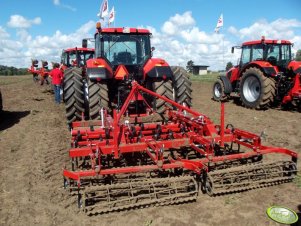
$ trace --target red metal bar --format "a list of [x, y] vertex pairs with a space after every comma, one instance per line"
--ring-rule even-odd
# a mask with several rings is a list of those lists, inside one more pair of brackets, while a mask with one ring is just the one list
[[132, 173], [145, 172], [152, 171], [160, 169], [166, 170], [169, 169], [182, 168], [183, 166], [184, 165], [180, 162], [176, 162], [178, 163], [173, 163], [165, 164], [164, 163], [162, 167], [160, 167], [156, 165], [148, 165], [142, 166], [124, 167], [120, 168], [104, 169], [100, 170], [99, 172], [94, 170], [74, 171], [70, 171], [65, 169], [63, 171], [63, 176], [74, 180], [78, 180], [85, 177], [94, 177], [98, 175], [110, 175], [119, 174]]
[[223, 149], [224, 145], [224, 132], [225, 122], [224, 118], [225, 110], [225, 104], [222, 100], [221, 105], [221, 117], [220, 115], [221, 119], [220, 132], [221, 139], [220, 140], [220, 145]]

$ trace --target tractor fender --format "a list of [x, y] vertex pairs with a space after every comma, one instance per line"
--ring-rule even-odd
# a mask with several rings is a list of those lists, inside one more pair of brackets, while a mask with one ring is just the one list
[[276, 68], [268, 62], [258, 61], [254, 61], [246, 66], [246, 67], [242, 69], [240, 74], [242, 75], [243, 72], [247, 69], [251, 67], [255, 67], [261, 70], [266, 76], [270, 77], [274, 77], [276, 76], [278, 72], [277, 68]]
[[87, 60], [86, 65], [87, 63], [87, 67], [86, 69], [87, 75], [91, 81], [99, 81], [104, 79], [106, 79], [104, 80], [113, 78], [113, 71], [111, 67], [107, 61], [103, 59], [99, 59], [91, 59]]
[[301, 62], [299, 61], [291, 61], [288, 66], [288, 69], [292, 70], [295, 74], [301, 73]]
[[224, 93], [227, 95], [231, 93], [232, 91], [232, 86], [230, 81], [228, 77], [226, 76], [219, 76], [218, 79], [219, 79], [223, 82], [224, 86]]
[[148, 78], [146, 77], [153, 78], [157, 78], [172, 79], [173, 75], [172, 71], [169, 65], [165, 60], [157, 58], [152, 58], [147, 61], [143, 68], [143, 71], [144, 79]]

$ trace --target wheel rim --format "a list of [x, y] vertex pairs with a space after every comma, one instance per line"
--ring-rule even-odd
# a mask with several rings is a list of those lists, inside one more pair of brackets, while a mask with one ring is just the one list
[[214, 95], [218, 98], [220, 98], [221, 97], [222, 89], [221, 85], [218, 83], [216, 83], [214, 87]]
[[253, 76], [249, 76], [249, 77], [245, 79], [245, 81], [243, 85], [243, 94], [245, 98], [248, 102], [254, 102], [260, 97], [260, 93], [261, 87], [260, 82], [257, 78]]

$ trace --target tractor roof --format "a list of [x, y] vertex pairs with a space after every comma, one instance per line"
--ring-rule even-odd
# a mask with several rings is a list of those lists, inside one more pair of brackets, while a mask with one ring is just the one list
[[72, 48], [64, 49], [64, 52], [69, 52], [77, 50], [80, 51], [88, 51], [86, 52], [90, 51], [94, 51], [93, 52], [95, 51], [94, 48], [85, 48], [79, 47], [76, 47]]
[[261, 43], [270, 44], [285, 44], [289, 45], [293, 44], [289, 41], [285, 40], [268, 40], [262, 39], [260, 40], [251, 41], [245, 42], [241, 45], [243, 46], [250, 45], [263, 44]]
[[[102, 33], [111, 33], [128, 34], [151, 34], [149, 30], [145, 29], [131, 28], [102, 28], [100, 31]], [[97, 29], [96, 33], [100, 32], [98, 30]]]

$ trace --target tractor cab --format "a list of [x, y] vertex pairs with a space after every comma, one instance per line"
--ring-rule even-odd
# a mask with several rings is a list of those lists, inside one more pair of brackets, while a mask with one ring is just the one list
[[61, 63], [67, 67], [81, 67], [85, 65], [86, 65], [86, 61], [89, 59], [92, 59], [94, 56], [94, 49], [90, 48], [71, 48], [63, 50], [61, 58]]
[[150, 38], [151, 34], [148, 30], [144, 29], [124, 28], [105, 28], [95, 34], [95, 54], [96, 58], [100, 58], [105, 59], [110, 66], [115, 71], [119, 65], [124, 65], [130, 73], [133, 73], [135, 69], [140, 68], [144, 65], [147, 60], [151, 58], [151, 49]]
[[[242, 44], [241, 49], [242, 49], [241, 56], [239, 64], [239, 68], [243, 68], [253, 62], [257, 63], [261, 65], [262, 62], [267, 62], [273, 66], [278, 68], [276, 70], [280, 72], [284, 72], [292, 59], [291, 50], [292, 43], [288, 41], [284, 40], [266, 40], [263, 36], [261, 40], [259, 40], [246, 42]], [[232, 48], [232, 52], [235, 50]], [[256, 61], [262, 61], [260, 62], [254, 62]]]

